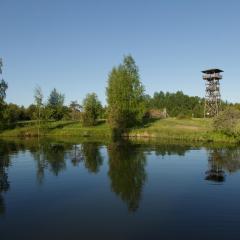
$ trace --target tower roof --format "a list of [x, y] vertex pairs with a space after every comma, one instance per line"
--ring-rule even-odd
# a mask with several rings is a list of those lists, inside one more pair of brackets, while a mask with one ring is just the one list
[[211, 74], [215, 73], [219, 73], [224, 72], [223, 70], [214, 68], [215, 69], [210, 69], [202, 71], [202, 73]]

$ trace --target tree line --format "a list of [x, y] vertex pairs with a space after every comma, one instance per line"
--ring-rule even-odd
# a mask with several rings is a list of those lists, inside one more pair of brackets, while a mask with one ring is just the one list
[[[107, 106], [103, 106], [95, 93], [88, 93], [81, 104], [77, 101], [73, 101], [67, 106], [65, 103], [65, 95], [54, 88], [46, 100], [40, 87], [36, 87], [34, 91], [34, 102], [27, 107], [22, 106], [12, 103], [6, 103], [5, 101], [8, 84], [2, 79], [0, 82], [0, 128], [2, 129], [16, 126], [19, 122], [24, 121], [34, 120], [40, 123], [52, 120], [56, 121], [63, 120], [67, 120], [82, 121], [83, 125], [88, 126], [93, 126], [97, 124], [99, 119], [106, 119], [113, 130], [115, 130], [120, 133], [125, 129], [140, 125], [146, 122], [149, 117], [148, 113], [151, 109], [155, 109], [161, 111], [165, 108], [169, 117], [203, 117], [204, 99], [196, 96], [189, 96], [180, 91], [173, 93], [160, 91], [155, 93], [151, 96], [145, 93], [145, 89], [140, 78], [139, 70], [132, 55], [124, 56], [123, 62], [111, 70], [108, 77], [106, 92]], [[0, 73], [2, 76], [2, 60], [0, 60]], [[231, 104], [222, 102], [223, 108]], [[240, 108], [238, 103], [234, 107]]]

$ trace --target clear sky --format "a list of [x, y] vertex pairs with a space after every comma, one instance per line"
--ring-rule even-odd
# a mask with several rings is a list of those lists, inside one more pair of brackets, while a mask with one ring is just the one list
[[96, 92], [101, 100], [105, 104], [105, 91], [108, 75], [112, 67], [120, 63], [124, 55], [131, 53], [140, 69], [141, 79], [146, 89], [146, 93], [151, 94], [155, 91], [174, 91], [181, 90], [185, 93], [192, 95], [204, 96], [204, 82], [201, 78], [201, 70], [213, 67], [221, 68], [225, 71], [221, 87], [222, 96], [224, 100], [240, 102], [240, 83], [240, 0], [235, 0], [84, 0], [0, 0], [0, 55], [4, 60], [3, 77], [8, 83], [7, 101], [26, 106], [33, 102], [33, 89], [39, 84], [42, 88], [46, 98], [53, 87], [65, 94], [67, 104], [72, 100], [81, 101], [87, 92]]

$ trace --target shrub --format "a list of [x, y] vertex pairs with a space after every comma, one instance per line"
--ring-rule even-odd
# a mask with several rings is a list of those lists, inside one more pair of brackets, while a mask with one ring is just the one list
[[220, 113], [217, 117], [215, 117], [213, 124], [215, 130], [231, 136], [236, 136], [240, 134], [240, 111], [234, 108], [230, 107], [221, 112]]
[[192, 118], [190, 114], [187, 114], [181, 113], [177, 115], [177, 119], [180, 119], [178, 120], [183, 119], [191, 119]]

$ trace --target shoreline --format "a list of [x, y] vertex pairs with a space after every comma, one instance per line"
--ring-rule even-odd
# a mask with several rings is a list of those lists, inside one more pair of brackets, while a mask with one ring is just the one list
[[[211, 120], [207, 119], [188, 119], [180, 120], [173, 118], [169, 118], [167, 119], [157, 120], [153, 123], [149, 123], [141, 127], [129, 129], [122, 134], [122, 138], [131, 140], [155, 142], [158, 141], [182, 141], [188, 143], [194, 142], [207, 143], [226, 143], [235, 144], [239, 143], [239, 139], [220, 133], [214, 132], [211, 126]], [[48, 125], [44, 128], [40, 128], [40, 135], [38, 135], [38, 129], [36, 125], [27, 124], [24, 126], [11, 129], [5, 130], [0, 133], [0, 138], [40, 138], [47, 137], [71, 138], [97, 139], [112, 140], [112, 132], [108, 124], [104, 122], [92, 127], [85, 127], [79, 122], [60, 121], [58, 122], [54, 122]]]

